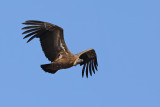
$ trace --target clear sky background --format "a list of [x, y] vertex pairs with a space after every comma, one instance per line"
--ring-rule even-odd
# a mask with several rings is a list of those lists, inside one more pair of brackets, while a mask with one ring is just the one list
[[[160, 0], [24, 0], [2, 0], [0, 4], [0, 61], [0, 107], [160, 107]], [[99, 67], [98, 67], [99, 71], [91, 77], [82, 79], [81, 74], [82, 67], [80, 66], [70, 68], [65, 70], [61, 70], [54, 75], [44, 72], [40, 67], [41, 64], [47, 64], [49, 62], [42, 51], [39, 41], [39, 39], [35, 39], [28, 44], [26, 42], [23, 38], [21, 27], [25, 27], [21, 23], [27, 20], [40, 20], [53, 23], [64, 28], [64, 36], [67, 45], [71, 52], [75, 53], [91, 48], [95, 48], [98, 58]]]

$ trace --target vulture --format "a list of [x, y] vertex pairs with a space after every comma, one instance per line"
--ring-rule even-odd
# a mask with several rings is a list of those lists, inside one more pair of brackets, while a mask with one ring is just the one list
[[62, 69], [70, 68], [70, 67], [78, 65], [78, 64], [83, 65], [82, 72], [82, 77], [84, 77], [85, 72], [88, 79], [88, 73], [90, 73], [91, 77], [93, 72], [95, 75], [95, 71], [99, 71], [97, 69], [98, 64], [97, 61], [97, 57], [96, 53], [94, 49], [90, 49], [86, 50], [74, 55], [74, 54], [71, 53], [67, 47], [65, 42], [63, 32], [63, 28], [60, 27], [54, 24], [53, 24], [46, 22], [34, 20], [28, 20], [21, 24], [27, 25], [21, 29], [24, 30], [26, 30], [21, 34], [27, 34], [23, 39], [30, 37], [27, 43], [31, 41], [31, 40], [35, 38], [39, 38], [40, 40], [41, 46], [43, 51], [45, 55], [51, 63], [41, 65], [41, 68], [46, 72], [54, 74], [55, 73], [59, 70]]

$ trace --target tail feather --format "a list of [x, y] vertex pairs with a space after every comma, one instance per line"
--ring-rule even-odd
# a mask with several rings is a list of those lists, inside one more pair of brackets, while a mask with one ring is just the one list
[[52, 65], [53, 64], [43, 64], [45, 65], [41, 65], [41, 67], [45, 72], [52, 73], [53, 74], [57, 72], [59, 70], [53, 70]]

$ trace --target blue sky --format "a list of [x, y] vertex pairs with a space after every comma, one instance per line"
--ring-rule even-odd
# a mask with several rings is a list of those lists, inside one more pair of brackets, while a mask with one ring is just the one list
[[[0, 11], [1, 15], [0, 20], [1, 35], [0, 44], [0, 68], [1, 66], [0, 75], [0, 106], [3, 107], [160, 107], [160, 77], [159, 79], [160, 71], [160, 15], [159, 13], [160, 9], [160, 0], [44, 0], [29, 0], [25, 1], [19, 0], [15, 0], [11, 1], [7, 0], [0, 2]], [[81, 74], [82, 67], [80, 66], [69, 68], [71, 69], [61, 70], [54, 75], [44, 72], [40, 67], [40, 65], [49, 63], [42, 50], [38, 39], [35, 39], [28, 44], [22, 39], [23, 37], [21, 28], [24, 27], [21, 23], [27, 20], [40, 20], [53, 23], [64, 28], [64, 36], [67, 45], [71, 52], [75, 53], [91, 48], [95, 49], [98, 57], [99, 71], [91, 77], [82, 79]]]

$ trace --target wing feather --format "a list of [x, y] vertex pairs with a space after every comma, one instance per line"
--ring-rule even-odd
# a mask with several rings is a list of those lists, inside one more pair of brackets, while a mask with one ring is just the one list
[[41, 28], [38, 26], [25, 26], [27, 27], [23, 27], [22, 30], [26, 29], [35, 28]]
[[38, 33], [40, 31], [36, 31], [32, 32], [26, 35], [23, 39], [24, 39], [33, 35]]
[[33, 20], [29, 20], [25, 22], [36, 23], [45, 23], [42, 21]]
[[88, 79], [88, 64], [87, 62], [86, 72], [86, 76]]
[[86, 64], [87, 63], [85, 63], [82, 70], [82, 78], [84, 76], [84, 72]]
[[90, 76], [92, 76], [91, 64], [91, 60], [89, 63], [89, 68]]
[[28, 43], [29, 42], [37, 36], [35, 35], [31, 37], [27, 42]]
[[90, 66], [92, 66], [92, 70], [95, 75], [94, 65], [92, 64], [94, 63], [92, 59], [91, 61], [92, 65]]
[[30, 29], [23, 32], [22, 34], [30, 33], [31, 32], [39, 30], [40, 29], [35, 28], [34, 29]]
[[96, 60], [94, 58], [94, 66], [97, 71], [97, 69]]

